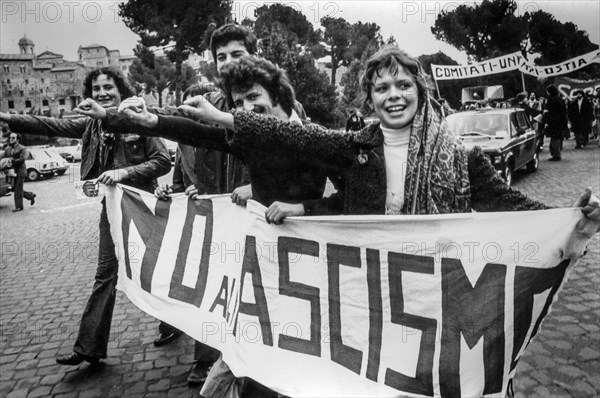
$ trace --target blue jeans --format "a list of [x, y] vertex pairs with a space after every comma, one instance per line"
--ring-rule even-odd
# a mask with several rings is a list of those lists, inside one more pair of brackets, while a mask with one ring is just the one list
[[115, 287], [117, 282], [118, 270], [118, 263], [110, 230], [110, 226], [107, 215], [105, 202], [103, 198], [99, 224], [99, 241], [98, 264], [93, 289], [83, 313], [77, 339], [74, 345], [74, 352], [88, 357], [99, 358], [106, 358], [112, 318], [116, 295]]

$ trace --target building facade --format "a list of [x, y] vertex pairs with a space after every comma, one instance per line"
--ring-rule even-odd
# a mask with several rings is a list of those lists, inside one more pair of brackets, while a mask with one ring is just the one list
[[26, 37], [18, 41], [19, 53], [15, 54], [0, 54], [0, 111], [21, 114], [31, 113], [52, 116], [59, 116], [72, 114], [73, 109], [82, 101], [82, 90], [84, 78], [89, 71], [97, 67], [110, 66], [121, 70], [126, 77], [129, 73], [129, 67], [136, 57], [128, 56], [121, 57], [118, 50], [109, 50], [105, 47], [100, 45], [80, 46], [78, 50], [79, 61], [75, 62], [65, 61], [62, 55], [47, 51], [36, 55], [34, 42]]

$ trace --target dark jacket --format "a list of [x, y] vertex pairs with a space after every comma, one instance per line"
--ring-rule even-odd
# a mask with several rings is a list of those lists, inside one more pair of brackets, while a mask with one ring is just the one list
[[576, 99], [571, 102], [568, 109], [568, 116], [571, 123], [571, 127], [573, 131], [578, 131], [582, 129], [591, 129], [591, 123], [594, 118], [593, 112], [593, 108], [592, 104], [590, 100], [584, 97], [582, 101], [581, 107], [579, 107], [578, 100]]
[[[75, 119], [59, 119], [26, 115], [11, 115], [10, 128], [15, 131], [30, 134], [76, 138], [82, 138], [82, 150], [81, 179], [86, 180], [96, 178], [104, 171], [112, 169], [126, 169], [129, 174], [129, 179], [123, 183], [152, 193], [157, 185], [156, 178], [170, 171], [170, 158], [164, 142], [157, 138], [149, 138], [134, 134], [130, 131], [125, 132], [121, 129], [110, 129], [103, 125], [101, 121], [86, 117]], [[113, 146], [108, 159], [112, 159], [106, 164], [101, 166], [100, 157], [101, 147], [106, 144]], [[114, 135], [103, 139], [103, 133], [114, 133]]]
[[[230, 138], [240, 146], [252, 145], [257, 151], [261, 148], [276, 147], [278, 152], [296, 155], [310, 154], [313, 160], [323, 168], [334, 168], [327, 174], [341, 176], [338, 182], [338, 193], [328, 198], [313, 203], [313, 214], [330, 214], [336, 212], [346, 214], [384, 214], [387, 184], [383, 148], [383, 135], [378, 125], [372, 125], [357, 133], [348, 133], [325, 129], [319, 126], [302, 126], [246, 112], [234, 112], [235, 131]], [[415, 141], [416, 137], [411, 136], [405, 191], [404, 214], [410, 214], [413, 202], [416, 214], [428, 214], [476, 211], [503, 211], [545, 209], [545, 205], [531, 200], [519, 192], [508, 187], [498, 175], [485, 154], [478, 148], [468, 153], [450, 134], [443, 134], [431, 140], [434, 148], [429, 148], [429, 140], [424, 145], [428, 148], [423, 159], [418, 156], [419, 144]]]
[[8, 146], [5, 151], [0, 157], [0, 159], [7, 158], [12, 158], [12, 168], [14, 168], [15, 172], [18, 177], [25, 177], [27, 176], [25, 160], [26, 160], [28, 156], [28, 152], [26, 148], [18, 143], [13, 146], [15, 147]]
[[546, 127], [545, 131], [548, 137], [553, 138], [562, 138], [568, 129], [567, 112], [564, 100], [558, 95], [550, 95], [545, 105], [544, 120]]
[[[194, 153], [193, 157], [195, 162], [194, 171], [194, 184], [200, 194], [216, 194], [229, 193], [239, 186], [250, 184], [250, 176], [246, 166], [243, 160], [229, 153], [223, 152], [212, 147], [203, 146], [199, 146], [193, 149]], [[228, 109], [225, 96], [221, 90], [207, 93], [203, 96], [214, 106], [221, 111], [227, 111]], [[162, 115], [178, 116], [185, 117], [177, 108], [167, 107], [163, 111], [159, 108], [151, 109], [152, 112]]]
[[[141, 134], [153, 136], [161, 136], [188, 145], [216, 149], [220, 151], [230, 153], [243, 160], [248, 168], [251, 180], [253, 199], [267, 207], [275, 201], [281, 201], [293, 203], [303, 203], [308, 200], [314, 200], [322, 198], [326, 183], [327, 177], [325, 170], [314, 164], [310, 157], [285, 153], [274, 147], [266, 150], [257, 150], [253, 145], [238, 145], [234, 142], [227, 141], [227, 129], [199, 123], [189, 119], [175, 116], [159, 115], [159, 125], [153, 129], [145, 129], [139, 126], [129, 126]], [[111, 125], [127, 125], [128, 121], [122, 116], [113, 111], [108, 111], [106, 121]]]
[[195, 164], [195, 148], [187, 145], [178, 145], [173, 168], [173, 175], [171, 188], [175, 193], [184, 192], [186, 188], [194, 184], [196, 180], [196, 175], [194, 170]]

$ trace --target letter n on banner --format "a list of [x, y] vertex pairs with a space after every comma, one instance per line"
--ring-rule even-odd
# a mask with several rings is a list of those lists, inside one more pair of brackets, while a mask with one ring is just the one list
[[[206, 287], [208, 270], [213, 229], [213, 208], [211, 200], [203, 199], [205, 200], [187, 200], [187, 206], [186, 219], [184, 225], [173, 274], [170, 285], [169, 297], [200, 307]], [[189, 252], [192, 245], [194, 250], [198, 250], [198, 246], [199, 242], [192, 242], [194, 227], [194, 222], [197, 222], [199, 217], [204, 218], [204, 230], [201, 250], [202, 250], [197, 279], [193, 288], [183, 284], [184, 275]], [[197, 266], [194, 263], [190, 266]]]
[[[518, 355], [524, 345], [529, 343], [525, 341], [532, 321], [534, 321], [533, 329], [529, 338], [530, 339], [536, 335], [542, 321], [547, 314], [554, 298], [563, 280], [567, 268], [570, 263], [570, 259], [566, 259], [557, 266], [549, 269], [539, 269], [527, 267], [517, 266], [515, 270], [514, 305], [514, 326], [515, 330], [514, 343], [510, 370], [513, 370], [517, 364]], [[533, 320], [534, 296], [540, 294], [550, 289], [548, 296], [541, 312], [538, 318]]]
[[152, 279], [157, 260], [168, 219], [170, 206], [170, 202], [157, 200], [154, 215], [138, 193], [127, 189], [122, 189], [123, 195], [121, 201], [121, 210], [123, 215], [122, 224], [122, 229], [125, 259], [126, 276], [132, 280], [132, 275], [129, 254], [129, 232], [132, 221], [133, 222], [146, 248], [141, 265], [140, 276], [140, 282], [141, 286], [145, 291], [150, 292]]

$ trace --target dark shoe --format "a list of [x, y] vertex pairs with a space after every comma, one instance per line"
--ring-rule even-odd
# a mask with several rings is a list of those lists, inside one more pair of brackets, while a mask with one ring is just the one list
[[582, 148], [581, 145], [577, 145], [577, 147], [576, 145], [574, 149], [581, 149]]
[[158, 347], [163, 346], [171, 342], [180, 336], [179, 335], [178, 333], [170, 333], [168, 334], [162, 334], [153, 342], [154, 346]]
[[194, 362], [188, 376], [187, 381], [189, 385], [197, 385], [202, 384], [206, 381], [210, 367], [203, 363], [199, 362]]
[[561, 157], [553, 157], [548, 159], [550, 161], [560, 161], [561, 159]]
[[34, 194], [30, 200], [30, 204], [32, 207], [35, 203], [35, 199], [36, 195]]
[[18, 212], [24, 210], [21, 208], [17, 208], [13, 210], [11, 211], [13, 212]]
[[83, 355], [74, 352], [67, 355], [61, 356], [56, 358], [56, 363], [63, 365], [69, 365], [73, 366], [78, 365], [84, 361], [86, 361], [92, 364], [96, 364], [99, 362], [99, 358], [87, 357]]

